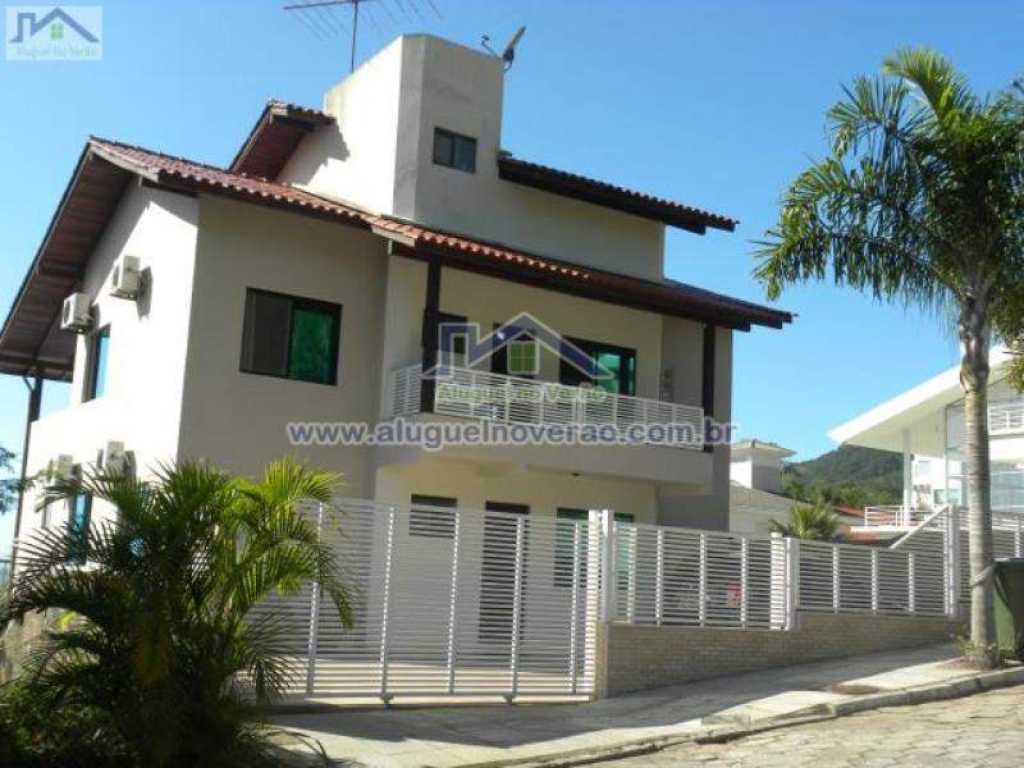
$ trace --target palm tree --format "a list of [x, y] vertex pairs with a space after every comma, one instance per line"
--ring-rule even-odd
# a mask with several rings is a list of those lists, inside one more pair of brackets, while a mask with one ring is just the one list
[[989, 450], [986, 392], [993, 327], [1011, 307], [1019, 307], [1024, 266], [1024, 159], [1020, 87], [984, 101], [971, 92], [964, 77], [944, 58], [926, 49], [901, 50], [885, 60], [881, 78], [858, 78], [827, 115], [832, 137], [831, 156], [804, 169], [784, 195], [778, 225], [766, 233], [755, 275], [766, 284], [768, 296], [775, 299], [786, 284], [831, 276], [838, 283], [869, 291], [878, 299], [895, 300], [954, 313], [961, 347], [961, 381], [965, 395], [967, 479], [970, 534], [971, 632], [976, 662], [985, 666], [996, 664], [991, 573], [992, 551]]
[[252, 610], [273, 591], [292, 593], [314, 580], [347, 626], [351, 613], [333, 550], [320, 542], [316, 526], [300, 513], [303, 501], [330, 502], [339, 478], [286, 460], [270, 464], [259, 482], [234, 478], [206, 464], [189, 462], [160, 468], [152, 482], [91, 472], [82, 480], [64, 481], [48, 489], [44, 504], [86, 495], [109, 502], [117, 511], [117, 520], [93, 525], [83, 532], [70, 527], [41, 531], [22, 547], [10, 601], [0, 609], [0, 626], [43, 610], [62, 617], [45, 632], [45, 643], [30, 666], [27, 686], [55, 712], [91, 712], [99, 728], [137, 764], [154, 766], [258, 764], [268, 754], [259, 721], [260, 707], [283, 689], [290, 677], [289, 655], [281, 651], [281, 616]]
[[771, 525], [772, 530], [788, 537], [807, 540], [828, 541], [835, 541], [838, 537], [839, 529], [841, 524], [839, 518], [830, 505], [821, 500], [813, 504], [795, 504], [789, 511], [788, 522], [784, 523], [772, 520]]

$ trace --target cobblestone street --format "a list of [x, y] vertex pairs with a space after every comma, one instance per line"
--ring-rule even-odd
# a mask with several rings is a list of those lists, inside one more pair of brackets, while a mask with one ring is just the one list
[[686, 745], [656, 753], [603, 763], [611, 768], [634, 768], [694, 766], [713, 768], [833, 767], [868, 768], [900, 767], [959, 768], [1018, 768], [1024, 764], [1024, 685], [963, 698], [908, 707], [888, 708], [823, 722], [772, 731], [720, 745]]

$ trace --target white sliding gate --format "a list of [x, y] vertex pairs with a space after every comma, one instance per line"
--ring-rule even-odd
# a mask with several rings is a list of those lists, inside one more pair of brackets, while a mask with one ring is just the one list
[[292, 596], [271, 598], [259, 611], [274, 614], [282, 624], [282, 651], [294, 660], [291, 694], [322, 697], [356, 697], [389, 699], [395, 696], [478, 695], [527, 696], [587, 695], [592, 694], [601, 562], [599, 513], [590, 516], [596, 522], [418, 505], [394, 506], [362, 500], [343, 500], [313, 510], [323, 539], [337, 552], [354, 611], [354, 626], [344, 629], [332, 604], [318, 595], [315, 584]]

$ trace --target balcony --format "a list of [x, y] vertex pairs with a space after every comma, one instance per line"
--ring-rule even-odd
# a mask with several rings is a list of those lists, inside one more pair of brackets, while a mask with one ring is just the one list
[[989, 405], [989, 430], [991, 435], [1000, 435], [1024, 432], [1024, 402], [1017, 400], [1012, 401], [993, 403]]
[[[635, 426], [671, 426], [664, 441], [659, 440], [656, 445], [699, 451], [703, 448], [704, 416], [702, 408], [630, 396], [613, 394], [587, 387], [575, 387], [463, 368], [452, 368], [452, 377], [436, 382], [433, 414], [509, 423], [551, 426], [614, 426], [622, 435]], [[418, 364], [394, 370], [389, 379], [383, 411], [386, 419], [421, 413], [422, 366]]]

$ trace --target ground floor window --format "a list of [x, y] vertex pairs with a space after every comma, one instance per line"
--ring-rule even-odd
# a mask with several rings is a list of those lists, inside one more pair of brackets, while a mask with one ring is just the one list
[[457, 498], [413, 494], [411, 498], [412, 507], [410, 511], [409, 524], [409, 535], [414, 536], [419, 536], [431, 538], [453, 539], [455, 530], [455, 514], [454, 510], [457, 505]]

